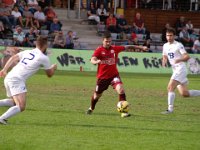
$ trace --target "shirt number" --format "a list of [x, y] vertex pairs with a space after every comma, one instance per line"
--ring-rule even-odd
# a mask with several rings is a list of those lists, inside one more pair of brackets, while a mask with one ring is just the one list
[[174, 53], [168, 53], [169, 58], [172, 59], [174, 58]]
[[22, 61], [22, 64], [23, 62], [26, 66], [27, 64], [28, 59], [29, 60], [33, 60], [35, 57], [35, 55], [31, 53], [28, 53], [31, 55], [29, 57], [25, 57]]

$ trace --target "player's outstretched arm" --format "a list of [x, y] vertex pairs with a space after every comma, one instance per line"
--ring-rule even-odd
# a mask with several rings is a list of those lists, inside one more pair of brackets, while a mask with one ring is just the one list
[[92, 57], [91, 59], [91, 63], [95, 65], [100, 63], [102, 61], [96, 58], [98, 57]]
[[125, 50], [130, 49], [130, 48], [133, 49], [138, 49], [142, 51], [148, 51], [148, 47], [144, 46], [132, 45], [125, 45]]
[[18, 55], [14, 55], [11, 57], [10, 58], [6, 63], [4, 67], [0, 72], [0, 77], [5, 77], [7, 73], [9, 68], [15, 63], [19, 61], [19, 56]]
[[57, 64], [53, 64], [52, 66], [51, 64], [51, 68], [46, 70], [45, 69], [46, 74], [48, 77], [52, 77], [53, 76], [55, 71], [57, 68]]

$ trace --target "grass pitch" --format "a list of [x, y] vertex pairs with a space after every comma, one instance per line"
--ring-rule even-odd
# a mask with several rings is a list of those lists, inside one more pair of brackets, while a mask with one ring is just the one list
[[[131, 104], [131, 108], [130, 113], [133, 115], [129, 118], [121, 118], [116, 109], [116, 105], [119, 97], [111, 87], [106, 91], [97, 105], [93, 114], [89, 116], [84, 113], [89, 106], [91, 96], [95, 87], [96, 78], [95, 73], [79, 72], [57, 72], [53, 79], [48, 79], [43, 73], [40, 72], [27, 81], [27, 86], [28, 90], [27, 101], [27, 109], [13, 118], [9, 119], [9, 126], [0, 125], [0, 150], [91, 150], [170, 150], [200, 150], [200, 98], [183, 98], [176, 94], [175, 107], [174, 113], [169, 115], [163, 115], [159, 113], [167, 108], [167, 93], [166, 88], [170, 75], [142, 74], [120, 74], [126, 91], [127, 99]], [[200, 79], [198, 74], [189, 76], [190, 83], [189, 85], [190, 89], [200, 89]], [[5, 98], [5, 91], [3, 85], [3, 79], [0, 79], [0, 99]], [[0, 113], [3, 113], [7, 108], [0, 107]]]

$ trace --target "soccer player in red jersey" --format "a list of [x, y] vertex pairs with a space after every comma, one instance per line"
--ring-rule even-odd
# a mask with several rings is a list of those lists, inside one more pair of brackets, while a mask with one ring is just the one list
[[[123, 51], [129, 48], [139, 49], [143, 51], [147, 51], [147, 47], [141, 46], [131, 45], [121, 46], [117, 46], [111, 45], [112, 39], [111, 40], [111, 35], [108, 31], [104, 36], [103, 39], [102, 46], [98, 47], [94, 52], [91, 59], [91, 63], [95, 65], [97, 64], [98, 65], [97, 74], [97, 79], [95, 91], [91, 99], [91, 105], [89, 109], [87, 110], [86, 114], [92, 114], [92, 113], [95, 108], [95, 106], [104, 91], [108, 89], [109, 85], [111, 85], [116, 91], [119, 95], [119, 101], [126, 101], [126, 97], [122, 82], [120, 78], [118, 70], [116, 65], [118, 60], [118, 54]], [[127, 113], [126, 113], [122, 115], [124, 116], [122, 117], [127, 117], [131, 115]]]

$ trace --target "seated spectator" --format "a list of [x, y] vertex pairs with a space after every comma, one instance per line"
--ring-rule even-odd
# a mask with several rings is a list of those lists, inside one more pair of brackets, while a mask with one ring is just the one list
[[4, 26], [2, 22], [0, 20], [0, 38], [3, 39], [5, 38], [4, 32], [5, 30], [4, 31]]
[[97, 14], [100, 18], [100, 20], [101, 24], [105, 24], [106, 22], [107, 17], [108, 19], [108, 14], [105, 8], [104, 9], [104, 4], [101, 4], [99, 8], [97, 10]]
[[133, 31], [130, 36], [129, 40], [129, 44], [132, 45], [138, 45], [138, 41], [137, 34]]
[[111, 32], [112, 33], [118, 33], [117, 26], [117, 21], [113, 14], [111, 12], [108, 18], [107, 17], [106, 24], [107, 30]]
[[19, 23], [19, 25], [23, 27], [24, 26], [23, 23], [22, 16], [18, 9], [18, 6], [14, 6], [14, 7], [11, 13], [17, 20]]
[[189, 32], [187, 31], [187, 27], [183, 27], [183, 28], [179, 34], [179, 38], [181, 43], [185, 46], [187, 46], [192, 47], [193, 45], [193, 41], [191, 40]]
[[53, 6], [48, 6], [44, 11], [44, 12], [46, 16], [46, 18], [47, 30], [50, 30], [50, 26], [53, 21], [54, 18], [57, 18], [57, 16], [55, 12], [52, 7]]
[[27, 47], [35, 47], [35, 45], [34, 41], [36, 40], [37, 36], [35, 32], [33, 31], [35, 31], [35, 27], [31, 27], [28, 33], [25, 34], [25, 39], [24, 46]]
[[72, 31], [68, 31], [66, 38], [66, 48], [69, 49], [74, 49], [73, 35], [73, 32]]
[[11, 11], [8, 9], [6, 7], [4, 3], [0, 3], [0, 22], [1, 20], [4, 24], [6, 28], [7, 26], [11, 31], [12, 29], [12, 28], [16, 26], [16, 18], [15, 17], [11, 15]]
[[123, 32], [127, 34], [131, 33], [131, 31], [130, 27], [127, 22], [127, 21], [124, 17], [124, 15], [120, 15], [119, 19], [117, 19], [117, 27], [119, 32]]
[[93, 2], [90, 3], [90, 8], [89, 8], [87, 13], [89, 21], [90, 20], [95, 20], [97, 24], [100, 23], [100, 19], [98, 15], [97, 16], [97, 11], [95, 7]]
[[192, 52], [195, 53], [200, 54], [200, 35], [199, 37], [196, 41], [195, 39], [192, 49]]
[[28, 6], [26, 4], [24, 7], [23, 16], [24, 16], [26, 21], [25, 26], [27, 29], [29, 26], [29, 24], [32, 28], [33, 24], [33, 14], [28, 10]]
[[46, 24], [46, 17], [40, 6], [39, 7], [38, 5], [37, 10], [34, 14], [34, 22], [36, 25], [38, 29], [42, 26]]
[[188, 20], [188, 22], [186, 24], [187, 29], [190, 35], [191, 34], [192, 34], [194, 30], [193, 29], [193, 25], [191, 21], [192, 20]]
[[23, 32], [21, 27], [20, 26], [16, 26], [16, 29], [13, 35], [13, 39], [15, 44], [13, 45], [18, 46], [24, 46], [25, 40], [25, 36], [24, 32]]
[[62, 27], [60, 23], [59, 22], [58, 18], [54, 18], [53, 21], [53, 23], [51, 23], [50, 28], [50, 33], [54, 35], [57, 35], [55, 34], [59, 31], [61, 31], [61, 27]]
[[133, 27], [136, 34], [145, 34], [144, 20], [141, 18], [141, 14], [138, 12], [137, 12], [133, 22]]
[[37, 0], [27, 0], [27, 4], [29, 8], [29, 12], [30, 10], [33, 15], [37, 10], [38, 4]]
[[1, 2], [5, 4], [5, 6], [11, 10], [13, 9], [11, 8], [13, 8], [16, 1], [17, 0], [2, 0]]
[[167, 23], [166, 22], [165, 27], [162, 31], [162, 40], [163, 42], [167, 42], [166, 36], [166, 32], [169, 27], [170, 29], [170, 25], [171, 24]]
[[49, 7], [49, 3], [48, 0], [39, 0], [38, 3], [38, 4], [41, 8], [43, 11], [48, 5]]
[[55, 36], [53, 44], [53, 48], [59, 48], [63, 49], [66, 48], [66, 40], [62, 31], [58, 31], [60, 32], [57, 32], [56, 36]]
[[181, 16], [176, 22], [175, 27], [176, 25], [176, 30], [178, 36], [179, 34], [186, 25], [185, 21], [185, 17]]

